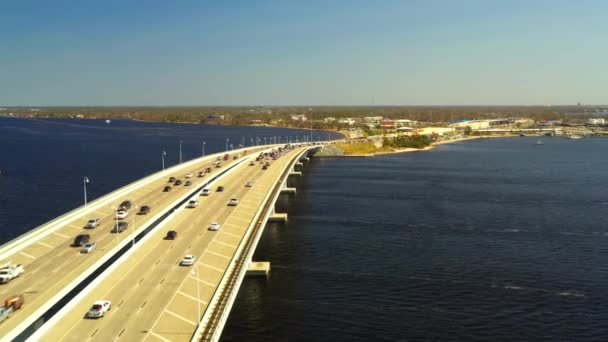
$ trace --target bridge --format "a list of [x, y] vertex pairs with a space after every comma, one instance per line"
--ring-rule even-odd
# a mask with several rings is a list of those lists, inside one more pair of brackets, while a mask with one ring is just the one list
[[[301, 167], [322, 144], [289, 145], [276, 160], [269, 157], [255, 161], [263, 153], [270, 154], [283, 146], [271, 145], [231, 151], [226, 161], [223, 153], [195, 159], [156, 173], [119, 189], [53, 220], [11, 241], [0, 247], [0, 263], [23, 264], [25, 273], [0, 287], [0, 298], [23, 293], [26, 305], [0, 324], [0, 341], [80, 341], [84, 340], [101, 341], [115, 340], [134, 341], [215, 341], [219, 339], [242, 281], [252, 262], [252, 256], [268, 220], [287, 220], [286, 214], [275, 214], [274, 205], [281, 193], [294, 193], [295, 189], [288, 187], [287, 178], [301, 176]], [[114, 234], [116, 210], [123, 200], [132, 200], [133, 205], [124, 221], [128, 224], [126, 231]], [[111, 309], [100, 319], [86, 319], [86, 313], [96, 300], [111, 300]], [[90, 253], [80, 253], [80, 248], [71, 246], [76, 236], [84, 233], [90, 234], [97, 247]], [[188, 254], [198, 257], [192, 266], [180, 266], [180, 260]], [[169, 176], [192, 182], [190, 186], [169, 184]], [[101, 218], [100, 225], [92, 229], [84, 228], [90, 218]], [[177, 239], [165, 241], [167, 231], [177, 231]], [[150, 213], [138, 215], [137, 208], [150, 206]], [[200, 204], [193, 208], [186, 207], [190, 200], [197, 200]], [[207, 228], [214, 222], [221, 226], [216, 232]], [[200, 195], [203, 188], [212, 189], [208, 196]], [[212, 171], [198, 178], [199, 172], [208, 168]], [[227, 205], [232, 198], [239, 199], [236, 206]], [[225, 191], [217, 192], [217, 186], [223, 186]], [[169, 192], [163, 191], [166, 186], [173, 186]], [[221, 158], [221, 168], [214, 165]], [[260, 163], [269, 162], [267, 169]], [[185, 178], [191, 172], [193, 177]]]

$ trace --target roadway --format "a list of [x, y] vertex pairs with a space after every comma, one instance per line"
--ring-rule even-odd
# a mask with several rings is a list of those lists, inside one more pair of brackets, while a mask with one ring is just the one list
[[[159, 209], [163, 209], [194, 188], [241, 159], [224, 162], [221, 168], [212, 168], [215, 157], [207, 157], [186, 170], [173, 175], [185, 182], [185, 173], [193, 172], [192, 186], [173, 186], [172, 192], [161, 192], [167, 184], [167, 177], [162, 177], [132, 191], [127, 195], [123, 196], [121, 200], [96, 209], [91, 213], [84, 214], [64, 224], [61, 228], [5, 259], [24, 266], [25, 273], [7, 284], [0, 285], [0, 300], [10, 295], [23, 293], [25, 297], [25, 305], [8, 320], [0, 324], [0, 336], [5, 336], [24, 320], [81, 274], [87, 270], [123, 240], [131, 239], [135, 228], [149, 224]], [[119, 235], [110, 233], [115, 223], [115, 208], [123, 199], [133, 201], [133, 206], [124, 220], [130, 225], [127, 230]], [[91, 240], [97, 243], [96, 251], [89, 254], [81, 254], [79, 247], [70, 247], [75, 237], [86, 232], [91, 235]], [[93, 229], [84, 229], [86, 222], [93, 217], [101, 217], [101, 224]], [[136, 206], [147, 205], [151, 207], [151, 213], [147, 215], [136, 215]], [[196, 172], [206, 168], [211, 167], [212, 173], [198, 179]], [[249, 154], [264, 148], [251, 148]]]
[[[302, 148], [297, 148], [272, 162], [268, 170], [263, 170], [258, 162], [253, 166], [243, 163], [233, 172], [214, 184], [213, 189], [220, 185], [226, 186], [224, 192], [214, 192], [209, 196], [198, 196], [200, 203], [196, 209], [183, 208], [177, 211], [167, 224], [153, 232], [148, 241], [133, 252], [126, 261], [93, 288], [60, 320], [56, 322], [40, 339], [51, 341], [105, 341], [118, 339], [128, 341], [189, 341], [213, 294], [246, 232], [252, 222], [266, 195], [270, 191], [285, 168], [296, 154], [301, 152]], [[104, 318], [97, 319], [85, 319], [86, 313], [95, 300], [111, 300], [113, 307]], [[196, 264], [190, 267], [178, 266], [184, 254], [193, 254], [197, 256]], [[177, 240], [162, 240], [168, 230], [176, 230], [178, 234]], [[220, 231], [208, 231], [208, 227], [213, 221], [221, 224]], [[235, 208], [227, 206], [229, 199], [237, 196], [240, 202]], [[254, 181], [253, 187], [245, 187], [246, 181]]]

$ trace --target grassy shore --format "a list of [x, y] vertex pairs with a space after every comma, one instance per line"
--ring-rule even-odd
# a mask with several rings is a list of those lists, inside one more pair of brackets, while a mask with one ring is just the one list
[[442, 140], [434, 142], [430, 145], [421, 149], [415, 148], [409, 148], [397, 149], [385, 146], [378, 148], [371, 142], [367, 142], [347, 144], [337, 144], [336, 147], [344, 151], [344, 156], [370, 156], [386, 154], [410, 152], [423, 151], [431, 149], [438, 145], [446, 144], [469, 140], [491, 138], [512, 137], [517, 135], [507, 135], [505, 136], [468, 136], [460, 138], [448, 140]]

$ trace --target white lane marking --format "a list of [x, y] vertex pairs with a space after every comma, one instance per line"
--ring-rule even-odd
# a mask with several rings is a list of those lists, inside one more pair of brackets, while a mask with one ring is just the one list
[[18, 252], [23, 255], [32, 259], [36, 259], [37, 258], [33, 256], [22, 251]]
[[211, 283], [201, 279], [195, 278], [197, 277], [189, 276], [190, 278], [202, 283], [211, 287], [215, 288], [216, 286], [216, 284]]
[[160, 335], [155, 333], [152, 331], [150, 331], [150, 334], [157, 338], [162, 340], [166, 342], [172, 342], [171, 340], [167, 339]]
[[222, 233], [236, 238], [241, 239], [241, 236], [237, 235], [224, 231], [222, 231]]
[[70, 225], [67, 226], [70, 228], [78, 229], [79, 230], [83, 228], [80, 226], [78, 226], [70, 224]]
[[204, 305], [207, 305], [208, 303], [202, 300], [188, 294], [181, 291], [177, 291], [177, 293], [183, 296], [198, 302]]
[[54, 248], [54, 246], [52, 246], [46, 243], [39, 241], [36, 243], [39, 244], [45, 247], [53, 249], [51, 248]]
[[188, 323], [195, 326], [198, 324], [180, 315], [169, 310], [165, 310], [165, 312], [171, 315]]
[[226, 259], [230, 259], [231, 258], [224, 255], [208, 250], [206, 251], [210, 254], [212, 254]]
[[226, 270], [222, 269], [212, 266], [208, 264], [202, 263], [203, 266], [215, 270], [219, 272], [224, 273], [225, 271]]
[[214, 241], [220, 244], [231, 248], [235, 248], [236, 246], [237, 245], [233, 245], [226, 243], [225, 243], [221, 241], [217, 240], [218, 241]]
[[69, 238], [69, 236], [56, 232], [52, 233], [55, 234], [63, 238]]

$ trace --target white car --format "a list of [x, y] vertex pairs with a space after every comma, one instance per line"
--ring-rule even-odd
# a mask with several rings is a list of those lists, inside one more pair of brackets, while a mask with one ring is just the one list
[[128, 215], [128, 211], [124, 210], [118, 210], [116, 213], [116, 218], [119, 219], [123, 219], [127, 217]]
[[86, 223], [85, 228], [93, 228], [97, 227], [100, 223], [101, 219], [99, 218], [95, 218], [88, 220], [87, 225]]
[[185, 176], [185, 178], [192, 178], [193, 177], [193, 173], [187, 173]]
[[213, 231], [218, 231], [220, 228], [220, 224], [216, 222], [212, 223], [209, 227], [208, 230]]
[[245, 184], [245, 187], [252, 187], [253, 186], [253, 182], [249, 181]]
[[15, 265], [8, 264], [6, 265], [0, 269], [0, 283], [7, 283], [13, 279], [23, 274], [24, 270], [23, 266], [21, 264]]
[[237, 206], [239, 202], [237, 198], [233, 198], [229, 200], [228, 206]]
[[208, 188], [204, 188], [201, 192], [200, 195], [205, 196], [209, 196], [211, 192], [212, 191]]
[[111, 308], [111, 302], [107, 300], [101, 300], [94, 302], [94, 303], [91, 308], [87, 313], [87, 317], [92, 318], [96, 318], [103, 317], [105, 313], [109, 311]]
[[186, 207], [189, 208], [195, 208], [197, 207], [199, 203], [198, 200], [190, 200], [187, 205]]
[[81, 249], [81, 253], [88, 253], [92, 252], [95, 248], [96, 247], [96, 243], [94, 242], [89, 242], [84, 245], [85, 246]]
[[185, 266], [189, 266], [193, 265], [196, 260], [196, 256], [192, 255], [185, 255], [181, 262], [180, 261], [180, 265]]

